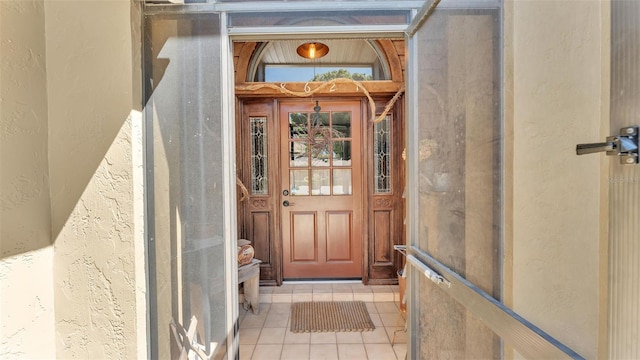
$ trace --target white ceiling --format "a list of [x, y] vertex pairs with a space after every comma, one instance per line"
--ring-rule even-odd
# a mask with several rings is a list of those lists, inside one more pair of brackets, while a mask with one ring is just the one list
[[312, 60], [303, 58], [297, 54], [296, 50], [299, 45], [309, 41], [295, 40], [281, 40], [268, 42], [261, 55], [261, 62], [265, 64], [314, 64], [318, 65], [331, 64], [360, 65], [370, 65], [375, 63], [378, 59], [377, 55], [367, 40], [315, 40], [313, 41], [325, 43], [329, 48], [329, 53], [325, 56], [319, 59]]

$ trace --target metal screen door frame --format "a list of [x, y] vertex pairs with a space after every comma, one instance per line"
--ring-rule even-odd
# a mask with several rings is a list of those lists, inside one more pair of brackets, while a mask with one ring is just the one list
[[[419, 140], [419, 121], [425, 121], [429, 114], [420, 114], [419, 92], [425, 88], [419, 85], [430, 82], [417, 70], [420, 62], [418, 55], [421, 46], [429, 46], [429, 39], [420, 42], [420, 31], [424, 25], [434, 17], [440, 2], [439, 0], [427, 1], [406, 31], [408, 46], [407, 94], [407, 172], [408, 244], [406, 248], [408, 267], [409, 317], [407, 358], [416, 359], [425, 354], [419, 346], [422, 322], [420, 311], [421, 303], [426, 299], [421, 299], [421, 287], [428, 285], [435, 288], [439, 299], [447, 303], [454, 299], [457, 305], [438, 304], [444, 306], [461, 309], [479, 319], [482, 324], [500, 337], [500, 342], [504, 341], [529, 358], [568, 358], [581, 359], [581, 356], [508, 308], [500, 301], [460, 275], [453, 269], [422, 248], [421, 244], [424, 239], [420, 239], [420, 199], [421, 173], [419, 159], [435, 145]], [[476, 9], [485, 5], [489, 8], [502, 6], [498, 1], [467, 1], [458, 3], [443, 1], [447, 6], [462, 9], [472, 6]], [[437, 182], [428, 184], [439, 191]], [[460, 353], [444, 353], [443, 356], [455, 356]], [[444, 180], [442, 186], [449, 185]], [[434, 37], [438, 35], [427, 34]]]

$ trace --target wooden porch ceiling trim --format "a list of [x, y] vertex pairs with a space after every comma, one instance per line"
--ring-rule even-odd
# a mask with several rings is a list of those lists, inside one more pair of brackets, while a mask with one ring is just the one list
[[[365, 96], [362, 90], [358, 89], [357, 85], [350, 83], [335, 83], [333, 87], [328, 87], [313, 93], [311, 92], [322, 84], [322, 82], [302, 82], [270, 83], [247, 82], [236, 84], [235, 95], [240, 98], [255, 97], [301, 97], [289, 94], [276, 88], [265, 86], [261, 87], [260, 84], [270, 84], [286, 88], [286, 90], [298, 93], [309, 93], [308, 97], [315, 96]], [[361, 82], [371, 96], [383, 96], [394, 95], [405, 86], [403, 82], [383, 80], [384, 81], [371, 81]]]

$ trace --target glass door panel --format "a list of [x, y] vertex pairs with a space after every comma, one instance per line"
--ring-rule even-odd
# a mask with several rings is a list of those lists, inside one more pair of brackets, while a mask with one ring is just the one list
[[[197, 320], [197, 346], [214, 359], [234, 359], [238, 351], [234, 328], [238, 315], [237, 284], [230, 285], [235, 273], [236, 263], [234, 238], [225, 220], [236, 215], [225, 195], [235, 190], [224, 185], [225, 179], [232, 178], [223, 150], [226, 136], [233, 138], [233, 134], [225, 134], [223, 111], [224, 103], [222, 91], [225, 87], [221, 69], [224, 55], [229, 56], [221, 30], [221, 14], [203, 14], [158, 14], [145, 16], [144, 56], [145, 60], [145, 113], [147, 144], [148, 227], [150, 334], [150, 358], [175, 359], [175, 349], [181, 345], [170, 332], [170, 326], [187, 328]], [[260, 119], [254, 119], [255, 141], [252, 145], [255, 154], [262, 154]], [[256, 174], [262, 174], [263, 162], [258, 155], [252, 163]], [[259, 190], [264, 180], [257, 175], [251, 187]]]
[[[501, 200], [500, 189], [501, 167], [501, 129], [499, 77], [500, 61], [500, 9], [475, 10], [462, 8], [441, 10], [436, 8], [410, 40], [410, 111], [407, 136], [410, 142], [410, 167], [409, 206], [415, 224], [412, 228], [411, 245], [436, 259], [496, 299], [500, 297], [500, 274]], [[409, 267], [411, 281], [411, 338], [418, 340], [409, 349], [412, 358], [421, 359], [460, 358], [501, 358], [501, 340], [466, 308], [413, 267]], [[376, 128], [378, 164], [384, 165], [386, 127], [382, 124]], [[384, 177], [380, 176], [377, 184], [384, 189]]]

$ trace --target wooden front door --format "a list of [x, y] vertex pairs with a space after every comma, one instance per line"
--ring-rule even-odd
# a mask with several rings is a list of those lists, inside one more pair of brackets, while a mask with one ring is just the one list
[[315, 104], [309, 101], [280, 104], [280, 185], [281, 228], [283, 256], [283, 279], [338, 278], [362, 278], [362, 197], [361, 110], [359, 101], [325, 102]]

